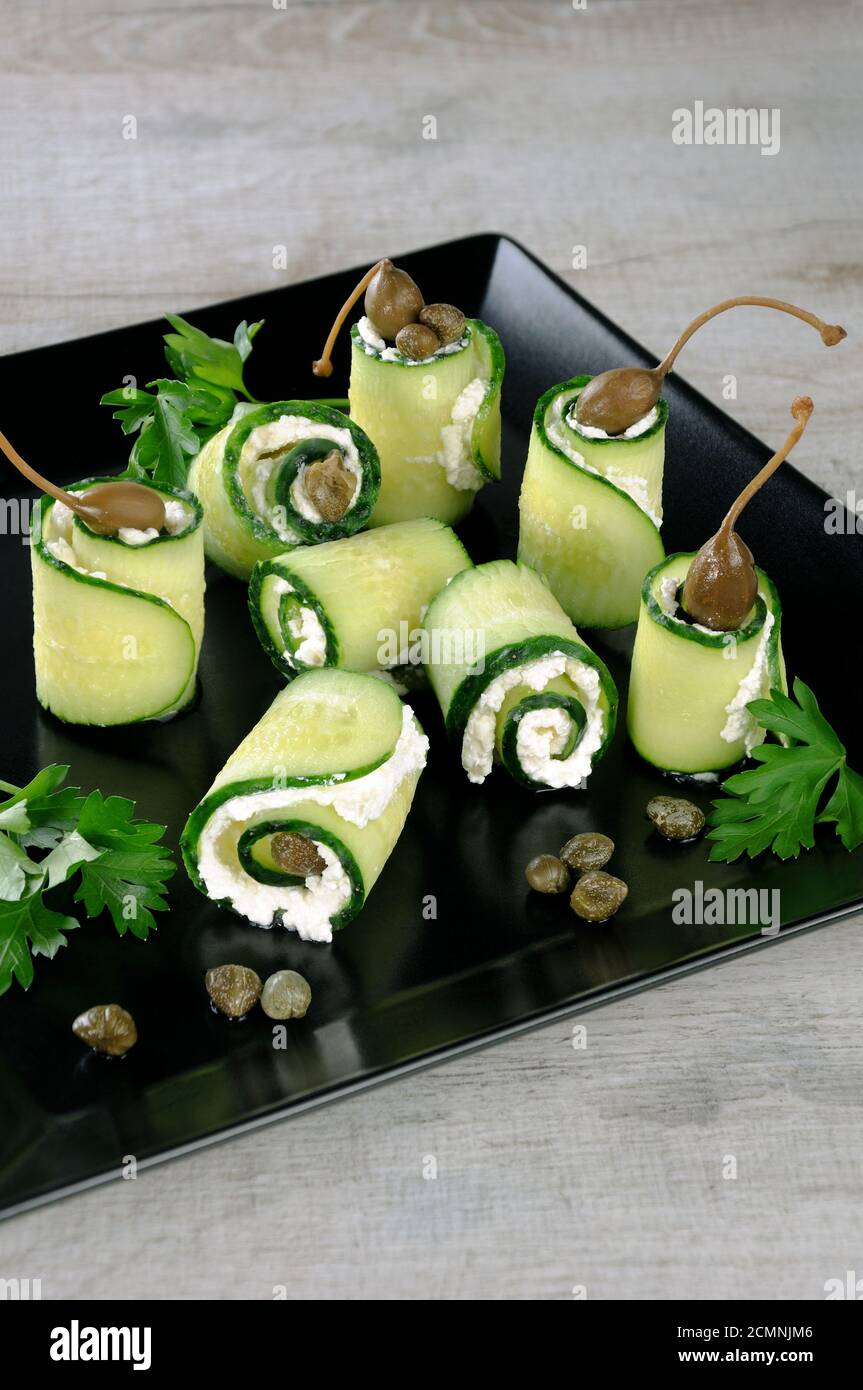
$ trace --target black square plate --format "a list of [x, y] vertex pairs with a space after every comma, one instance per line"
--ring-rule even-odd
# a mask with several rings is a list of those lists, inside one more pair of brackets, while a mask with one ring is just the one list
[[[767, 942], [756, 927], [677, 926], [671, 921], [671, 893], [679, 885], [780, 889], [784, 937], [849, 912], [863, 901], [863, 857], [849, 854], [828, 834], [798, 862], [709, 866], [704, 843], [675, 848], [657, 841], [644, 816], [646, 801], [668, 786], [634, 757], [622, 729], [586, 793], [528, 794], [498, 770], [484, 788], [470, 787], [445, 739], [437, 705], [426, 696], [414, 702], [432, 742], [431, 756], [403, 836], [361, 916], [328, 947], [303, 944], [287, 932], [257, 930], [204, 901], [179, 870], [171, 889], [171, 908], [148, 943], [117, 938], [109, 921], [86, 923], [53, 962], [40, 960], [28, 995], [14, 984], [0, 1004], [0, 1208], [10, 1212], [117, 1174], [126, 1154], [148, 1164], [557, 1017], [584, 1009]], [[215, 571], [209, 576], [200, 704], [174, 723], [105, 731], [66, 727], [40, 711], [34, 698], [28, 553], [19, 537], [0, 536], [3, 605], [2, 776], [21, 784], [46, 762], [70, 763], [74, 783], [136, 798], [140, 816], [168, 823], [170, 844], [218, 768], [275, 696], [280, 683], [248, 624], [244, 587]], [[489, 233], [399, 258], [432, 298], [448, 299], [497, 328], [506, 349], [504, 482], [485, 488], [463, 536], [475, 561], [515, 553], [519, 485], [534, 404], [545, 388], [572, 375], [650, 359], [625, 335], [512, 241]], [[813, 684], [827, 715], [850, 740], [860, 708], [859, 644], [850, 621], [863, 600], [863, 540], [824, 534], [824, 494], [787, 464], [747, 511], [745, 536], [781, 591], [788, 668]], [[37, 467], [63, 481], [122, 466], [127, 443], [98, 397], [131, 373], [142, 383], [163, 373], [160, 323], [149, 323], [0, 359], [2, 427]], [[714, 530], [729, 501], [768, 455], [763, 445], [675, 376], [670, 379], [665, 538], [667, 549], [694, 548]], [[250, 387], [261, 400], [322, 394], [309, 369], [334, 311], [361, 272], [354, 270], [190, 314], [208, 332], [229, 338], [238, 319], [267, 319], [249, 365]], [[612, 926], [579, 925], [564, 902], [529, 894], [522, 873], [527, 860], [585, 828], [600, 828], [617, 842], [614, 870], [630, 884], [630, 897]], [[260, 1010], [238, 1025], [212, 1014], [203, 986], [204, 970], [225, 960], [249, 964], [263, 977], [278, 967], [297, 967], [311, 982], [314, 1006], [305, 1020], [289, 1025], [288, 1047], [274, 1050], [270, 1023]], [[83, 1007], [114, 999], [132, 1010], [141, 1042], [122, 1062], [86, 1054], [69, 1029]], [[595, 639], [625, 696], [631, 631]], [[348, 349], [344, 333], [328, 393], [346, 389]], [[430, 896], [437, 902], [433, 919], [423, 914]]]

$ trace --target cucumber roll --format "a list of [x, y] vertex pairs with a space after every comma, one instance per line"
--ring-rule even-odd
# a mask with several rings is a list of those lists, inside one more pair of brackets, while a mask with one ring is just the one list
[[[69, 723], [108, 726], [152, 719], [166, 719], [193, 700], [204, 619], [204, 556], [201, 506], [192, 494], [140, 479], [133, 486], [152, 490], [161, 500], [162, 527], [120, 527], [115, 534], [100, 534], [66, 504], [50, 496], [42, 497], [31, 545], [34, 615], [34, 648], [37, 698], [43, 707]], [[69, 499], [104, 493], [108, 480], [92, 479], [69, 485]]]
[[370, 676], [328, 669], [303, 673], [283, 690], [222, 768], [205, 797], [189, 817], [181, 839], [183, 857], [192, 882], [205, 895], [264, 929], [280, 924], [306, 940], [327, 942], [360, 911], [402, 831], [427, 754], [428, 743], [410, 707], [403, 706], [392, 687]]
[[370, 523], [374, 527], [428, 515], [454, 525], [469, 512], [476, 492], [488, 481], [500, 478], [500, 395], [505, 359], [497, 333], [477, 319], [468, 319], [452, 303], [427, 304], [410, 275], [383, 259], [364, 275], [337, 315], [320, 359], [313, 364], [315, 375], [327, 377], [332, 373], [331, 353], [338, 333], [363, 291], [365, 312], [351, 330], [352, 349], [349, 394], [351, 417], [372, 436], [380, 453], [382, 473], [381, 492]]
[[204, 536], [207, 557], [233, 576], [247, 580], [255, 563], [295, 546], [314, 544], [351, 535], [367, 524], [380, 489], [380, 465], [376, 449], [360, 427], [335, 408], [310, 402], [284, 400], [247, 410], [208, 441], [192, 463], [188, 483], [205, 507]]
[[580, 425], [574, 412], [578, 399], [590, 376], [577, 376], [543, 394], [536, 407], [520, 497], [519, 559], [543, 576], [572, 621], [590, 627], [615, 628], [636, 621], [643, 575], [663, 558], [664, 548], [660, 537], [665, 431], [669, 407], [662, 399], [618, 438], [597, 428]]
[[351, 331], [352, 351], [349, 396], [351, 417], [374, 438], [381, 457], [381, 492], [370, 522], [374, 526], [426, 515], [454, 524], [467, 514], [480, 487], [500, 477], [500, 392], [505, 360], [499, 337], [477, 319], [465, 320], [462, 338], [417, 361], [404, 355], [394, 346], [388, 347], [365, 317]]
[[449, 736], [460, 746], [462, 764], [471, 782], [483, 783], [497, 759], [519, 783], [533, 790], [581, 787], [608, 746], [615, 728], [618, 692], [604, 663], [590, 650], [540, 577], [526, 566], [501, 559], [461, 572], [433, 601], [426, 617], [428, 675], [443, 712]]
[[745, 487], [727, 513], [719, 529], [697, 553], [674, 554], [653, 567], [644, 580], [632, 663], [627, 718], [629, 736], [640, 755], [665, 773], [712, 779], [750, 754], [766, 735], [747, 706], [777, 690], [788, 690], [781, 643], [781, 606], [777, 591], [765, 572], [754, 565], [752, 554], [735, 529], [740, 513], [801, 437], [814, 407], [809, 397], [799, 397], [791, 404], [795, 425], [783, 445]]
[[472, 562], [454, 532], [440, 521], [423, 518], [378, 528], [341, 541], [300, 548], [258, 564], [253, 571], [249, 589], [249, 602], [254, 627], [264, 648], [278, 670], [288, 678], [309, 667], [334, 666], [360, 672], [396, 671], [419, 659], [414, 655], [427, 605], [455, 574], [470, 566]]
[[694, 553], [679, 553], [662, 560], [644, 579], [632, 664], [627, 713], [627, 731], [638, 753], [647, 761], [670, 775], [706, 776], [723, 772], [751, 753], [765, 735], [745, 707], [750, 701], [769, 696], [770, 689], [787, 689], [781, 642], [781, 604], [774, 585], [763, 571], [757, 568], [758, 594], [752, 610], [742, 628], [717, 631], [689, 620], [679, 603]]

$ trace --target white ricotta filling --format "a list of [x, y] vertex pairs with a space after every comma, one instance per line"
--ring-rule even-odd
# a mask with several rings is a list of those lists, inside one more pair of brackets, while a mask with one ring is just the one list
[[283, 925], [305, 940], [328, 942], [332, 939], [331, 918], [348, 903], [351, 893], [350, 880], [336, 854], [328, 846], [314, 842], [327, 867], [323, 874], [307, 878], [301, 887], [261, 884], [244, 871], [239, 861], [237, 849], [241, 835], [251, 822], [289, 816], [291, 807], [303, 802], [331, 806], [342, 818], [361, 828], [380, 817], [405, 779], [421, 771], [425, 764], [429, 742], [416, 726], [411, 708], [404, 706], [402, 730], [394, 752], [384, 764], [362, 777], [310, 787], [287, 788], [231, 798], [215, 810], [200, 835], [198, 850], [198, 870], [209, 898], [231, 901], [235, 910], [260, 927], [271, 928], [275, 914], [281, 912]]
[[477, 376], [460, 393], [453, 405], [450, 423], [441, 428], [441, 437], [443, 447], [441, 461], [449, 484], [461, 491], [476, 491], [484, 485], [484, 477], [472, 459], [471, 436], [474, 422], [485, 397], [488, 387], [487, 381]]
[[742, 679], [732, 700], [726, 707], [727, 720], [721, 732], [722, 739], [730, 743], [743, 740], [747, 757], [755, 747], [765, 740], [766, 732], [746, 708], [747, 703], [757, 699], [768, 697], [770, 684], [768, 667], [770, 635], [775, 622], [775, 615], [768, 609], [753, 663], [748, 673]]
[[577, 433], [588, 439], [631, 439], [636, 438], [645, 433], [656, 423], [658, 416], [658, 407], [654, 406], [650, 411], [630, 426], [620, 435], [610, 435], [600, 427], [584, 425], [578, 421], [576, 413], [577, 397], [572, 402], [567, 417], [567, 421], [571, 428]]
[[641, 476], [625, 474], [622, 469], [612, 466], [603, 472], [589, 464], [581, 453], [574, 448], [568, 435], [571, 424], [568, 414], [573, 408], [576, 397], [559, 395], [553, 402], [546, 416], [545, 425], [546, 434], [553, 445], [578, 466], [599, 477], [604, 477], [633, 500], [658, 529], [662, 526], [662, 509], [657, 511], [652, 508], [646, 481]]
[[527, 776], [555, 788], [582, 786], [591, 771], [593, 757], [602, 744], [605, 731], [605, 715], [599, 704], [601, 687], [599, 674], [593, 667], [559, 652], [554, 652], [502, 673], [486, 687], [468, 718], [462, 744], [462, 764], [471, 782], [481, 784], [490, 773], [493, 765], [497, 718], [508, 692], [520, 684], [540, 693], [554, 678], [566, 674], [585, 708], [586, 722], [581, 738], [570, 756], [564, 760], [554, 756], [562, 751], [571, 730], [571, 722], [564, 710], [552, 708], [525, 713], [519, 724], [516, 745], [519, 763]]
[[[283, 541], [296, 542], [297, 534], [286, 522], [282, 507], [268, 503], [267, 491], [271, 478], [281, 465], [281, 457], [259, 458], [262, 453], [285, 452], [305, 438], [323, 438], [331, 441], [342, 453], [345, 466], [357, 480], [345, 514], [353, 508], [359, 495], [362, 476], [362, 467], [356, 445], [349, 429], [310, 420], [305, 417], [282, 415], [277, 420], [255, 428], [245, 441], [240, 460], [244, 489], [250, 505], [257, 515], [268, 524]], [[316, 524], [324, 519], [306, 492], [304, 480], [307, 466], [302, 465], [290, 488], [290, 501], [297, 514]]]
[[362, 316], [357, 323], [357, 328], [360, 336], [367, 347], [373, 349], [375, 353], [383, 352], [386, 347], [385, 339], [367, 316]]
[[[289, 619], [288, 629], [296, 645], [293, 654], [297, 660], [308, 666], [321, 667], [325, 664], [327, 645], [326, 632], [315, 611], [306, 605], [301, 605], [299, 616]], [[278, 598], [287, 593], [295, 592], [289, 582], [282, 578], [277, 578], [273, 584], [273, 592]], [[287, 651], [286, 643], [282, 648], [283, 653]]]
[[405, 462], [443, 466], [449, 484], [459, 491], [476, 491], [483, 487], [486, 479], [473, 461], [471, 440], [473, 425], [489, 386], [489, 381], [476, 377], [460, 393], [453, 404], [450, 421], [440, 429], [442, 448], [433, 454], [408, 456]]

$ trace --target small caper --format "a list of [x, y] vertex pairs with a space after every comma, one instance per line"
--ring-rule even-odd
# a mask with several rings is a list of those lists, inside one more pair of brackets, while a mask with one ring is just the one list
[[341, 452], [334, 448], [327, 455], [308, 466], [303, 474], [303, 485], [307, 495], [319, 512], [323, 520], [331, 522], [340, 520], [347, 511], [356, 489], [356, 477], [346, 466]]
[[547, 894], [560, 894], [569, 888], [570, 876], [565, 864], [559, 859], [549, 854], [542, 854], [533, 858], [526, 867], [525, 876], [530, 887], [536, 891]]
[[326, 864], [312, 840], [296, 832], [280, 831], [273, 835], [270, 844], [271, 854], [278, 867], [285, 873], [303, 877], [319, 876], [326, 870]]
[[127, 1011], [117, 1004], [93, 1006], [81, 1013], [74, 1021], [72, 1028], [75, 1035], [89, 1046], [99, 1052], [111, 1056], [121, 1056], [131, 1049], [137, 1041], [137, 1029], [133, 1018]]
[[261, 995], [262, 983], [257, 973], [249, 968], [233, 964], [226, 964], [211, 969], [206, 973], [205, 980], [206, 989], [213, 1004], [219, 1011], [229, 1018], [238, 1019], [244, 1016], [254, 1007]]
[[429, 327], [435, 332], [443, 346], [460, 340], [464, 333], [465, 323], [465, 316], [457, 307], [446, 303], [438, 303], [424, 306], [418, 317], [420, 323]]
[[433, 329], [420, 323], [409, 323], [398, 332], [395, 343], [398, 350], [406, 357], [418, 361], [431, 357], [441, 345], [441, 340]]
[[365, 313], [379, 333], [390, 342], [395, 340], [399, 331], [406, 325], [415, 322], [424, 302], [423, 297], [417, 285], [406, 272], [398, 268], [389, 259], [383, 259], [380, 264], [365, 293], [364, 305]]
[[614, 851], [614, 843], [609, 837], [597, 832], [585, 832], [574, 836], [567, 841], [560, 851], [560, 858], [573, 869], [582, 873], [589, 870], [602, 868], [611, 857]]
[[261, 1000], [262, 1009], [270, 1018], [281, 1020], [304, 1017], [308, 1010], [311, 1000], [311, 988], [303, 976], [291, 970], [281, 970], [269, 976], [264, 985]]
[[687, 799], [661, 795], [651, 799], [646, 808], [647, 815], [656, 830], [667, 840], [679, 842], [692, 840], [700, 834], [705, 824], [705, 817], [700, 808]]
[[576, 914], [587, 921], [596, 922], [606, 921], [618, 911], [628, 894], [628, 887], [625, 882], [601, 870], [591, 870], [582, 876], [576, 884], [570, 898], [570, 905]]

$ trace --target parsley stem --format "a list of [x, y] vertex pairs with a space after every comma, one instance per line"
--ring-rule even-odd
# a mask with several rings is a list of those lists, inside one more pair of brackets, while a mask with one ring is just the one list
[[0, 778], [0, 789], [13, 795], [16, 795], [21, 789], [21, 788], [5, 781]]

